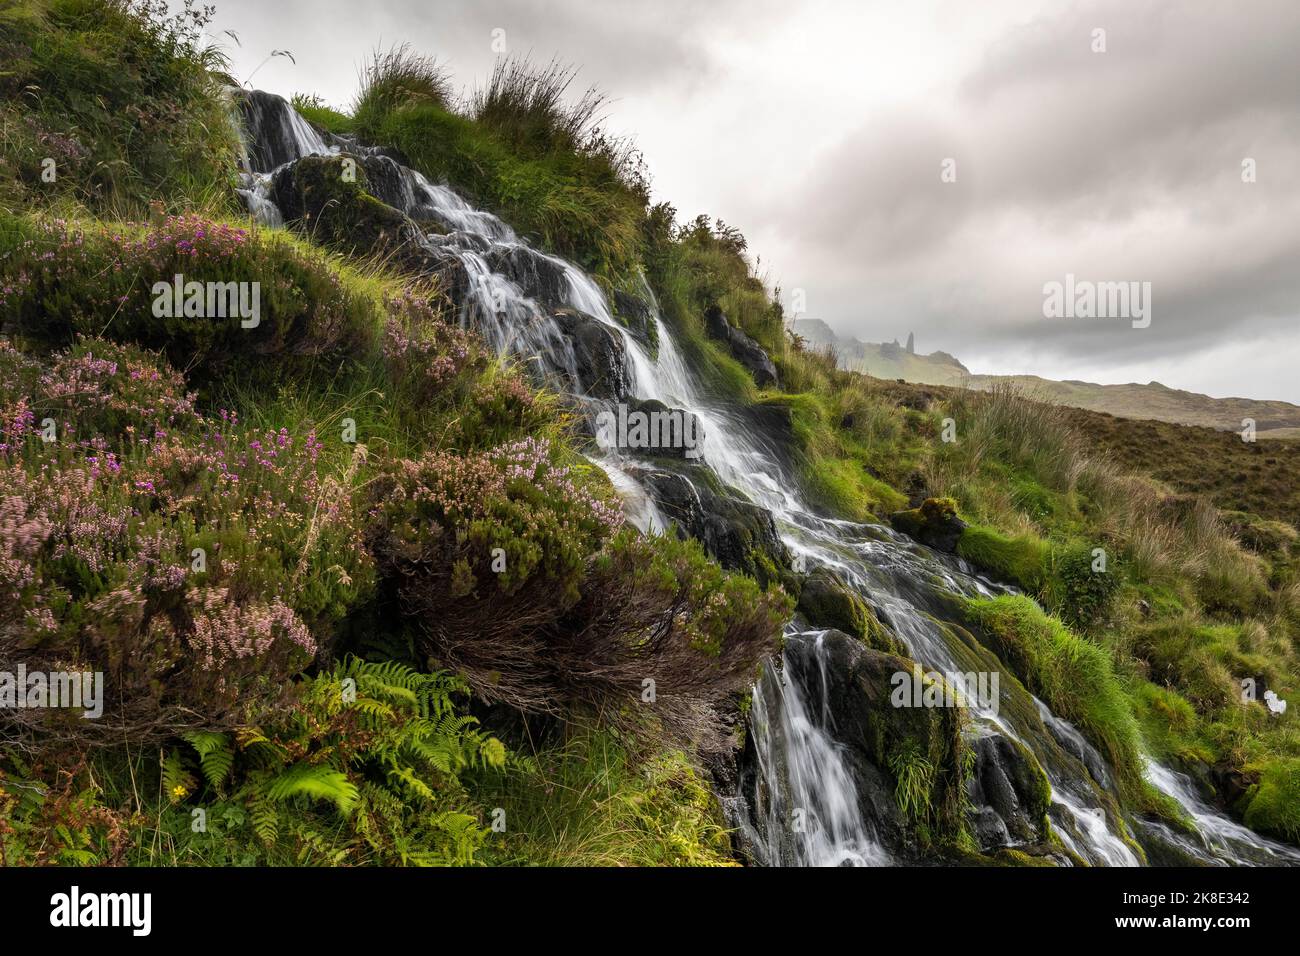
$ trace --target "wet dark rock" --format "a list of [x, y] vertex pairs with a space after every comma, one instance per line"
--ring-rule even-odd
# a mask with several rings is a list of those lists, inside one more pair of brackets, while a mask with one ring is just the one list
[[[648, 460], [665, 459], [689, 464], [702, 463], [701, 447], [705, 432], [697, 416], [683, 409], [673, 408], [657, 400], [628, 398], [624, 405], [628, 416], [635, 414], [643, 415], [648, 422], [648, 431], [652, 444], [634, 440], [618, 446], [620, 451]], [[619, 411], [615, 408], [606, 410], [617, 419]], [[630, 427], [626, 438], [635, 439], [636, 435]]]
[[1066, 752], [1078, 760], [1097, 783], [1108, 790], [1112, 785], [1112, 778], [1109, 767], [1099, 752], [1070, 724], [1062, 719], [1046, 713], [1043, 717], [1044, 725], [1058, 745]]
[[631, 383], [623, 340], [597, 319], [574, 309], [559, 309], [553, 315], [553, 320], [570, 344], [579, 381], [572, 385], [593, 397], [617, 401], [625, 399], [631, 393]]
[[643, 475], [645, 484], [666, 518], [675, 523], [680, 534], [699, 540], [707, 552], [728, 569], [742, 571], [764, 584], [784, 578], [790, 566], [790, 555], [779, 535], [770, 513], [736, 494], [712, 486], [703, 474], [694, 481], [674, 472], [658, 471]]
[[1154, 867], [1169, 867], [1204, 866], [1208, 864], [1186, 847], [1187, 840], [1174, 832], [1169, 826], [1161, 821], [1137, 816], [1135, 820], [1134, 834], [1146, 855], [1148, 864]]
[[[399, 257], [423, 259], [424, 254], [416, 241], [419, 234], [411, 220], [399, 210], [375, 197], [366, 189], [370, 182], [361, 166], [345, 166], [353, 157], [337, 156], [308, 156], [281, 168], [273, 176], [270, 196], [287, 223], [295, 224], [315, 241], [346, 251], [399, 253]], [[354, 176], [344, 175], [350, 169]]]
[[410, 171], [387, 156], [375, 154], [362, 158], [361, 165], [365, 173], [368, 191], [383, 202], [408, 213], [415, 204], [410, 186]]
[[990, 806], [974, 806], [968, 810], [967, 818], [973, 836], [978, 846], [984, 851], [1011, 845], [1014, 841], [1005, 823], [999, 813]]
[[653, 353], [658, 346], [657, 327], [654, 321], [654, 310], [652, 304], [641, 297], [617, 288], [612, 295], [612, 306], [615, 317], [645, 346]]
[[793, 468], [795, 446], [791, 406], [785, 402], [773, 400], [742, 407], [738, 411], [741, 427], [778, 461], [787, 473]]
[[546, 307], [559, 308], [569, 299], [569, 281], [563, 263], [523, 245], [499, 245], [491, 248], [486, 261], [491, 269], [506, 276], [527, 295]]
[[[980, 737], [973, 744], [975, 755], [974, 771], [968, 781], [968, 794], [973, 810], [970, 820], [981, 848], [986, 850], [1005, 845], [1038, 841], [1046, 837], [1046, 815], [1050, 801], [1050, 785], [1038, 764], [1021, 745], [1000, 733], [993, 732]], [[997, 819], [996, 827], [989, 818], [990, 813]]]
[[297, 141], [292, 135], [295, 119], [294, 111], [288, 102], [280, 96], [259, 90], [237, 89], [233, 94], [244, 124], [250, 172], [267, 173], [299, 157]]
[[731, 355], [750, 372], [759, 388], [779, 387], [779, 376], [775, 365], [762, 347], [743, 331], [731, 325], [720, 308], [714, 304], [705, 311], [705, 329], [710, 336], [727, 344]]
[[[928, 802], [937, 832], [955, 832], [961, 826], [965, 795], [961, 788], [963, 752], [962, 721], [957, 708], [897, 707], [891, 701], [896, 673], [911, 673], [915, 665], [910, 659], [870, 648], [861, 641], [840, 631], [832, 630], [817, 638], [825, 652], [824, 667], [812, 651], [811, 641], [787, 642], [786, 654], [792, 680], [799, 680], [812, 700], [825, 700], [829, 713], [834, 715], [834, 735], [854, 755], [861, 810], [895, 854], [910, 844], [912, 831], [898, 809], [889, 757], [911, 753], [928, 759], [935, 770]], [[865, 765], [873, 768], [871, 773], [862, 772]]]

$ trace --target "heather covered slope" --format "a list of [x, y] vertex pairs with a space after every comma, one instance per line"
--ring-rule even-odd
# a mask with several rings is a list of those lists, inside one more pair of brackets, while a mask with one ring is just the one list
[[[1294, 687], [1300, 606], [1294, 535], [1259, 516], [1232, 516], [1117, 465], [1063, 415], [1002, 389], [986, 393], [893, 384], [842, 371], [789, 336], [776, 298], [753, 273], [741, 232], [704, 216], [682, 223], [671, 206], [646, 207], [643, 171], [566, 96], [566, 73], [506, 62], [471, 103], [451, 101], [445, 76], [430, 62], [401, 51], [376, 60], [348, 109], [297, 99], [318, 130], [350, 135], [362, 176], [344, 180], [339, 157], [302, 156], [272, 183], [286, 229], [251, 222], [235, 189], [236, 147], [182, 175], [149, 165], [88, 190], [75, 174], [44, 184], [35, 152], [16, 154], [2, 226], [4, 473], [4, 661], [104, 670], [113, 686], [113, 740], [64, 715], [6, 712], [0, 839], [9, 862], [712, 864], [756, 857], [716, 798], [734, 798], [754, 733], [752, 686], [796, 603], [804, 624], [835, 629], [836, 703], [863, 775], [860, 812], [875, 814], [897, 861], [1083, 862], [1051, 793], [1075, 784], [1109, 821], [1115, 860], [1177, 861], [1190, 814], [1143, 776], [1148, 756], [1191, 774], [1220, 809], [1281, 840], [1298, 839], [1295, 714], [1271, 715], [1261, 694]], [[522, 237], [500, 268], [542, 286], [556, 275], [532, 249], [563, 256], [594, 277], [630, 337], [662, 366], [675, 346], [718, 436], [760, 435], [806, 510], [772, 532], [777, 488], [744, 488], [723, 463], [643, 462], [639, 470], [684, 534], [641, 535], [628, 526], [581, 419], [590, 399], [511, 361], [457, 321], [471, 295], [455, 268], [428, 270], [430, 246], [454, 250], [508, 226]], [[111, 80], [162, 110], [225, 103], [194, 34], [103, 0], [34, 0], [0, 23], [21, 64], [5, 106], [18, 123], [35, 112], [45, 136], [91, 136], [76, 107], [108, 81], [75, 59], [112, 42], [146, 67]], [[925, 621], [983, 668], [999, 667], [1030, 746], [974, 733], [963, 714], [885, 708], [880, 681], [911, 664], [904, 624]], [[150, 279], [199, 264], [224, 281], [261, 281], [268, 294], [256, 329], [153, 315]], [[377, 146], [478, 205], [462, 219], [483, 230], [467, 239], [430, 217], [415, 234]], [[824, 532], [880, 580], [797, 566], [785, 544]], [[995, 767], [1016, 781], [1004, 836], [975, 777]], [[563, 308], [546, 317], [594, 349], [615, 339]], [[920, 569], [911, 618], [886, 575], [910, 560]], [[1075, 755], [1033, 706], [1030, 691], [1083, 735]], [[574, 375], [620, 393], [618, 364], [584, 363]], [[795, 634], [785, 661], [796, 675], [822, 652]], [[655, 339], [643, 273], [672, 338]], [[159, 56], [191, 84], [150, 80]], [[160, 151], [187, 126], [150, 127]], [[983, 586], [962, 567], [1016, 587], [1020, 594]], [[23, 96], [56, 77], [73, 92]], [[647, 698], [645, 673], [677, 675]], [[1111, 558], [1106, 572], [1091, 569], [1097, 547]], [[218, 824], [193, 831], [194, 810]]]

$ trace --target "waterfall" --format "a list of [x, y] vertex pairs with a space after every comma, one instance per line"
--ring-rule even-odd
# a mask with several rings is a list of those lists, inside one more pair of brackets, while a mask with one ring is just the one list
[[[242, 103], [247, 137], [241, 191], [254, 218], [271, 226], [282, 221], [273, 198], [277, 176], [306, 156], [348, 153], [365, 166], [371, 193], [425, 227], [413, 236], [431, 265], [455, 285], [463, 324], [477, 329], [494, 349], [517, 358], [587, 402], [653, 399], [694, 414], [703, 426], [703, 459], [722, 483], [769, 512], [798, 566], [826, 566], [836, 571], [869, 603], [923, 668], [958, 672], [1002, 670], [995, 657], [957, 638], [945, 619], [948, 595], [983, 596], [1007, 592], [953, 557], [934, 552], [886, 527], [821, 518], [801, 499], [775, 448], [744, 421], [742, 409], [710, 398], [700, 388], [647, 287], [640, 292], [650, 316], [643, 330], [623, 323], [594, 279], [559, 257], [536, 250], [496, 216], [473, 207], [448, 186], [432, 182], [378, 150], [317, 131], [279, 97], [253, 92]], [[864, 798], [826, 695], [824, 634], [790, 628], [782, 657], [769, 662], [754, 691], [748, 731], [757, 765], [728, 802], [744, 847], [759, 862], [784, 865], [882, 865], [893, 859], [863, 811]], [[1130, 828], [1107, 795], [1114, 789], [1105, 762], [1081, 734], [1006, 675], [1002, 707], [972, 707], [972, 739], [1014, 741], [1039, 763], [1053, 788], [1049, 818], [1060, 843], [1078, 858], [1094, 865], [1135, 865], [1139, 860], [1126, 838]], [[1209, 807], [1184, 778], [1153, 763], [1148, 770], [1150, 781], [1184, 807], [1200, 834], [1198, 839], [1146, 820], [1144, 832], [1204, 863], [1300, 862], [1300, 853], [1265, 840]], [[597, 457], [623, 498], [629, 518], [644, 531], [661, 531], [668, 524], [633, 461], [610, 449]], [[596, 363], [588, 348], [595, 336], [619, 362]]]
[[756, 826], [747, 814], [740, 819], [741, 841], [751, 856], [767, 865], [816, 866], [888, 866], [890, 857], [860, 812], [859, 796], [844, 746], [836, 741], [829, 728], [834, 722], [824, 693], [813, 705], [806, 688], [791, 678], [791, 655], [802, 653], [819, 665], [825, 662], [819, 646], [825, 634], [789, 632], [780, 667], [768, 667], [754, 690], [748, 731], [756, 738], [757, 770], [753, 788], [755, 803], [752, 816], [762, 822]]

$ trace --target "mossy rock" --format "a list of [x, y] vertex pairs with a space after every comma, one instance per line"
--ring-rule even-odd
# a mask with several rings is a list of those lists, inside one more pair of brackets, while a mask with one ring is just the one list
[[895, 654], [903, 654], [905, 649], [877, 618], [874, 612], [834, 570], [821, 566], [805, 577], [800, 590], [797, 609], [813, 627], [833, 628], [855, 636], [874, 649]]
[[1005, 827], [1002, 839], [982, 842], [1003, 842], [1007, 835], [1017, 843], [1029, 843], [1046, 838], [1050, 832], [1048, 813], [1051, 801], [1051, 785], [1040, 763], [1027, 748], [1013, 737], [999, 732], [990, 732], [973, 741], [975, 759], [969, 794], [972, 799], [972, 829], [979, 840], [983, 831], [979, 821], [991, 812], [1002, 822], [993, 821], [989, 833]]
[[647, 488], [666, 518], [676, 525], [679, 536], [696, 538], [724, 568], [741, 572], [755, 578], [764, 588], [778, 584], [793, 594], [797, 589], [796, 577], [792, 571], [790, 554], [781, 539], [770, 512], [740, 496], [737, 492], [722, 484], [706, 464], [690, 465], [690, 476], [664, 470], [645, 471], [642, 476]]
[[1056, 867], [1065, 865], [1059, 857], [1064, 856], [1059, 848], [1048, 845], [1034, 845], [1015, 848], [1003, 847], [986, 854], [968, 852], [955, 858], [954, 862], [960, 865], [1010, 867]]
[[[836, 717], [837, 738], [890, 778], [899, 809], [911, 820], [914, 830], [938, 841], [964, 833], [964, 813], [968, 762], [962, 710], [955, 707], [896, 707], [892, 700], [898, 674], [912, 674], [917, 665], [907, 657], [867, 647], [860, 639], [832, 629], [820, 637], [825, 658], [787, 654], [796, 679], [811, 687], [824, 680], [827, 705]], [[801, 669], [818, 667], [817, 675], [801, 673]], [[908, 795], [905, 777], [910, 777], [913, 784]]]
[[938, 550], [949, 552], [955, 551], [967, 527], [966, 523], [958, 516], [956, 502], [950, 498], [926, 498], [918, 508], [895, 512], [889, 515], [889, 520], [894, 529]]
[[982, 641], [1018, 675], [1028, 689], [1047, 703], [1054, 713], [1070, 721], [1096, 746], [1118, 777], [1122, 794], [1131, 799], [1145, 792], [1140, 751], [1140, 734], [1136, 717], [1107, 650], [1071, 632], [1062, 622], [1044, 613], [1031, 599], [1023, 596], [1003, 596], [998, 598], [965, 601], [966, 617]]
[[367, 174], [359, 159], [341, 156], [309, 156], [281, 169], [275, 176], [272, 187], [273, 199], [287, 222], [296, 223], [299, 229], [316, 241], [346, 252], [372, 253], [376, 251], [391, 250], [408, 245], [411, 234], [411, 223], [404, 213], [382, 202], [366, 190]]

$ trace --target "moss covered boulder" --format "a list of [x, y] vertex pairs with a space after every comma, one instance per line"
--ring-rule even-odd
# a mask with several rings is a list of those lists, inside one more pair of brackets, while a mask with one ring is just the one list
[[956, 550], [958, 541], [967, 527], [966, 523], [958, 516], [956, 502], [950, 498], [926, 498], [918, 508], [895, 512], [889, 515], [889, 520], [894, 529], [911, 537], [930, 547], [951, 553]]
[[638, 472], [665, 518], [676, 525], [679, 536], [696, 538], [723, 567], [748, 574], [766, 587], [777, 582], [792, 592], [796, 590], [789, 552], [780, 537], [770, 513], [721, 483], [706, 464], [691, 465], [691, 477], [665, 470]]
[[803, 615], [812, 627], [837, 629], [856, 637], [875, 649], [892, 653], [903, 653], [903, 647], [881, 623], [866, 602], [833, 569], [822, 567], [816, 569], [803, 579], [796, 610]]
[[[909, 658], [868, 647], [861, 640], [833, 629], [815, 638], [823, 654], [801, 653], [799, 647], [810, 648], [809, 643], [788, 642], [786, 656], [792, 677], [814, 692], [823, 690], [827, 708], [835, 715], [836, 738], [889, 782], [891, 806], [880, 806], [881, 795], [873, 788], [870, 774], [858, 781], [863, 810], [896, 852], [909, 846], [915, 849], [915, 839], [938, 842], [955, 838], [964, 831], [968, 759], [962, 710], [952, 707], [896, 706], [893, 697], [901, 675], [911, 675], [917, 666]], [[909, 824], [905, 832], [890, 832], [890, 824], [901, 816]]]
[[287, 223], [293, 223], [314, 240], [344, 251], [369, 253], [410, 247], [415, 228], [404, 213], [380, 200], [366, 190], [367, 174], [360, 161], [352, 157], [336, 155], [306, 157], [279, 170], [272, 181], [272, 198]]

